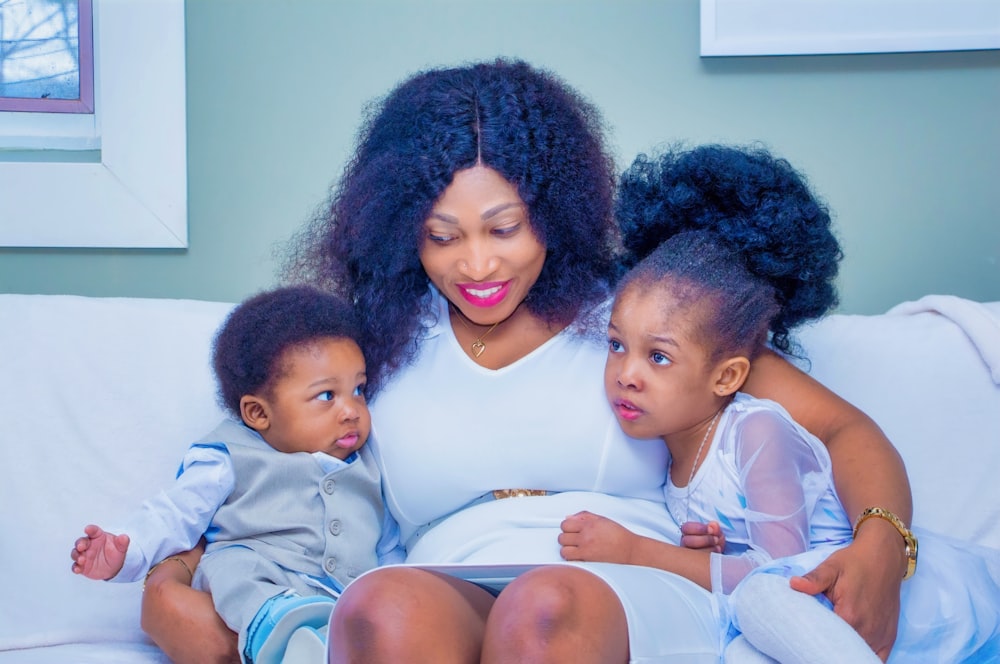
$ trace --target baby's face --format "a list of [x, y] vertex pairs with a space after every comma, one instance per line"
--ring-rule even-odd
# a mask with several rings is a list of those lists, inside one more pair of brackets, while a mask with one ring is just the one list
[[329, 337], [287, 350], [281, 359], [283, 374], [274, 381], [267, 403], [269, 411], [268, 428], [260, 432], [272, 447], [281, 452], [324, 452], [343, 460], [363, 445], [369, 436], [371, 425], [370, 415], [365, 398], [366, 369], [363, 355], [358, 345], [351, 339]]

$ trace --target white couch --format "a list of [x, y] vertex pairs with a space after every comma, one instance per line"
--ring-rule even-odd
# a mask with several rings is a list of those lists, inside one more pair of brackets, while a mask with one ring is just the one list
[[[87, 522], [114, 527], [141, 499], [173, 480], [182, 451], [220, 418], [208, 361], [210, 338], [231, 304], [193, 301], [0, 294], [0, 534], [0, 664], [167, 662], [139, 628], [140, 584], [99, 583], [70, 574], [69, 548]], [[815, 376], [872, 415], [904, 454], [914, 490], [916, 523], [1000, 548], [1000, 323], [1000, 302], [981, 304], [946, 296], [929, 296], [879, 316], [832, 316], [800, 333]]]

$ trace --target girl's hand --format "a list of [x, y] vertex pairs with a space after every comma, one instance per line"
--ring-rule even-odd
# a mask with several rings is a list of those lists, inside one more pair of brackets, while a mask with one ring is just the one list
[[682, 536], [680, 542], [683, 547], [696, 550], [705, 549], [715, 553], [723, 553], [726, 544], [724, 535], [718, 522], [713, 521], [708, 523], [692, 522], [687, 522], [681, 525]]
[[638, 536], [615, 522], [605, 517], [584, 511], [567, 517], [561, 524], [562, 534], [557, 538], [560, 546], [563, 559], [577, 561], [610, 562], [627, 564], [632, 561], [632, 550]]

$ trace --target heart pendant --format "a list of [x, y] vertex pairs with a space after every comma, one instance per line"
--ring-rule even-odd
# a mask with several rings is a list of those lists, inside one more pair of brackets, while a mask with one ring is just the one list
[[485, 343], [480, 340], [475, 340], [471, 345], [471, 349], [475, 357], [478, 358], [484, 351], [486, 347]]

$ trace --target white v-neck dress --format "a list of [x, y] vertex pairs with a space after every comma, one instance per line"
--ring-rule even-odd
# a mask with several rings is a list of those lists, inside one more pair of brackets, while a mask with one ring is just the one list
[[[369, 444], [381, 468], [387, 505], [399, 524], [409, 564], [504, 565], [562, 563], [557, 540], [563, 518], [584, 509], [613, 519], [636, 533], [677, 543], [680, 531], [665, 508], [663, 493], [667, 456], [663, 441], [630, 439], [622, 433], [605, 398], [603, 387], [606, 317], [584, 330], [573, 324], [522, 359], [497, 371], [476, 365], [462, 350], [451, 329], [445, 299], [433, 289], [426, 300], [429, 326], [413, 363], [395, 375], [372, 403], [373, 429]], [[649, 568], [611, 564], [575, 563], [604, 579], [616, 592], [628, 616], [631, 662], [681, 661], [685, 662], [718, 661], [719, 631], [712, 594], [680, 576]], [[553, 495], [491, 500], [493, 489], [545, 489]]]

